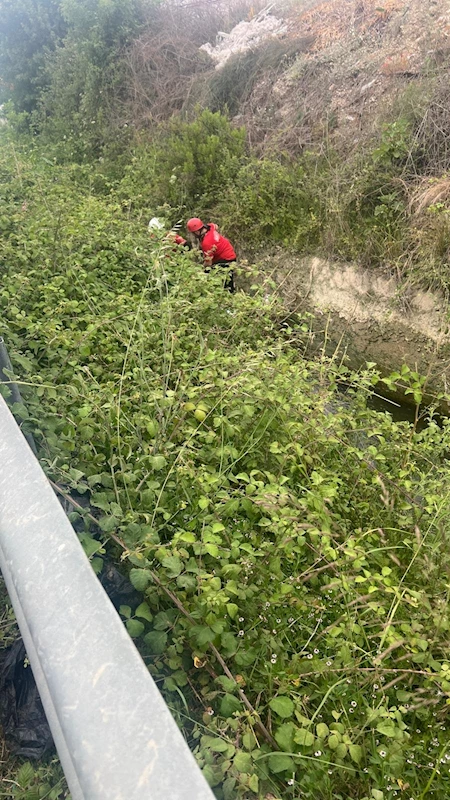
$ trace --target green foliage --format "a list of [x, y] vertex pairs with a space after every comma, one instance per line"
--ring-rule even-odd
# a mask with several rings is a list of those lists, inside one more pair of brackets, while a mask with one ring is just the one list
[[48, 90], [42, 94], [38, 126], [43, 129], [45, 140], [55, 142], [63, 138], [65, 144], [64, 150], [72, 161], [100, 154], [102, 146], [112, 133], [109, 129], [117, 120], [117, 103], [123, 88], [125, 71], [123, 61], [123, 49], [137, 33], [142, 21], [142, 7], [138, 0], [62, 0], [61, 11], [67, 26], [67, 34], [62, 44], [47, 61], [47, 70], [50, 77]]
[[194, 122], [188, 123], [176, 118], [159, 132], [159, 136], [137, 148], [121, 182], [121, 194], [136, 206], [152, 204], [156, 206], [166, 204], [178, 214], [193, 207], [208, 210], [235, 180], [245, 153], [245, 130], [233, 128], [224, 115], [206, 110], [199, 114]]
[[[282, 797], [372, 799], [393, 800], [406, 785], [411, 796], [445, 797], [448, 792], [446, 765], [450, 688], [448, 656], [448, 591], [446, 571], [450, 425], [431, 422], [422, 432], [367, 409], [366, 400], [378, 375], [371, 370], [349, 375], [343, 367], [302, 358], [302, 323], [279, 329], [286, 312], [275, 300], [266, 304], [263, 287], [253, 295], [223, 293], [220, 275], [205, 275], [192, 255], [176, 250], [164, 237], [151, 239], [113, 187], [103, 195], [93, 194], [87, 167], [59, 167], [5, 147], [0, 161], [1, 231], [0, 333], [8, 345], [28, 411], [24, 424], [37, 438], [42, 466], [55, 481], [88, 497], [90, 516], [79, 511], [80, 539], [97, 570], [99, 546], [126, 563], [132, 583], [143, 595], [135, 606], [121, 606], [120, 613], [169, 703], [218, 799]], [[404, 383], [418, 400], [421, 377], [402, 370], [391, 381]], [[210, 645], [218, 649], [232, 677], [217, 662]], [[351, 387], [344, 398], [338, 387], [344, 379]], [[244, 691], [254, 711], [243, 705], [239, 690]], [[261, 721], [273, 738], [263, 735]]]
[[0, 5], [0, 104], [12, 99], [17, 112], [30, 112], [36, 108], [41, 92], [48, 83], [48, 76], [46, 72], [46, 65], [48, 57], [63, 39], [66, 31], [66, 26], [61, 10], [60, 0], [1, 0]]
[[13, 771], [9, 771], [2, 782], [1, 796], [10, 800], [62, 800], [69, 797], [66, 783], [57, 759], [53, 758], [47, 765], [34, 766], [29, 762], [25, 762]]
[[408, 120], [404, 119], [399, 119], [395, 121], [384, 125], [381, 136], [381, 140], [373, 152], [372, 158], [376, 162], [381, 162], [385, 164], [397, 163], [405, 159], [410, 152], [411, 148], [411, 126]]
[[317, 243], [320, 227], [319, 216], [320, 200], [313, 192], [308, 174], [302, 164], [294, 165], [284, 164], [274, 160], [249, 158], [239, 171], [225, 193], [218, 201], [217, 212], [226, 228], [242, 241], [255, 245], [267, 241], [283, 242], [288, 246], [302, 249], [307, 245]]

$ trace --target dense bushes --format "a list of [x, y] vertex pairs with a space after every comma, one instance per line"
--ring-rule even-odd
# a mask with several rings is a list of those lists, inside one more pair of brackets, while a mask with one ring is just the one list
[[120, 188], [121, 194], [137, 208], [150, 204], [154, 207], [165, 204], [177, 215], [196, 206], [200, 209], [210, 208], [226, 193], [230, 184], [235, 180], [245, 155], [245, 130], [234, 128], [224, 116], [204, 110], [194, 122], [189, 123], [175, 119], [161, 129], [152, 141], [146, 141], [135, 149]]
[[[284, 310], [264, 298], [264, 288], [253, 295], [223, 293], [220, 276], [204, 275], [193, 255], [176, 251], [164, 238], [151, 240], [112, 186], [105, 196], [91, 194], [87, 168], [58, 167], [5, 148], [2, 153], [1, 334], [7, 341], [27, 406], [14, 408], [19, 420], [36, 435], [43, 467], [56, 482], [87, 497], [92, 517], [78, 518], [84, 528], [80, 538], [97, 572], [103, 568], [99, 553], [105, 546], [122, 565], [143, 597], [138, 607], [121, 607], [123, 619], [165, 695], [218, 799], [258, 797], [393, 800], [406, 785], [412, 796], [443, 797], [447, 792], [448, 615], [445, 571], [449, 428], [431, 423], [423, 433], [365, 408], [374, 372], [350, 375], [325, 361], [309, 362], [300, 355], [307, 328], [301, 320], [287, 329], [278, 327]], [[337, 387], [344, 378], [352, 386], [344, 400]], [[258, 180], [270, 180], [263, 164]], [[217, 661], [218, 650], [230, 673]]]

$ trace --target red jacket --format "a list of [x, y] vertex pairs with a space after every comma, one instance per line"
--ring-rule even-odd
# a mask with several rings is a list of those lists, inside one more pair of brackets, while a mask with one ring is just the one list
[[217, 231], [217, 226], [213, 223], [209, 223], [207, 232], [201, 240], [200, 243], [204, 256], [205, 266], [210, 266], [222, 261], [232, 261], [236, 260], [236, 254], [233, 247], [229, 241]]

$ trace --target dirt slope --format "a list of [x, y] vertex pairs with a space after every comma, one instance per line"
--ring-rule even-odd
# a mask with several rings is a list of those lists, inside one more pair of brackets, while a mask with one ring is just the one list
[[291, 150], [299, 149], [327, 135], [348, 144], [368, 134], [374, 119], [391, 106], [396, 97], [410, 84], [420, 84], [446, 69], [446, 63], [450, 55], [450, 0], [328, 0], [299, 10], [298, 5], [286, 13], [280, 6], [277, 13], [284, 14], [288, 26], [285, 41], [311, 37], [311, 46], [296, 58], [288, 57], [256, 83], [239, 114], [250, 126], [254, 138], [266, 143], [275, 139]]

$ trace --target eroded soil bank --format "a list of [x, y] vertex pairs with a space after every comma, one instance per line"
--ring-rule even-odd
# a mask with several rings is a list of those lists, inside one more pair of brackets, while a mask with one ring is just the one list
[[265, 273], [273, 278], [290, 310], [311, 312], [311, 352], [325, 350], [328, 356], [334, 353], [341, 359], [344, 355], [349, 366], [356, 368], [368, 362], [375, 362], [383, 374], [389, 374], [405, 364], [427, 378], [425, 388], [428, 399], [450, 388], [450, 307], [440, 293], [404, 286], [398, 279], [360, 268], [356, 265], [330, 262], [316, 257], [302, 258], [287, 256], [285, 252], [277, 251], [264, 256], [259, 262]]

